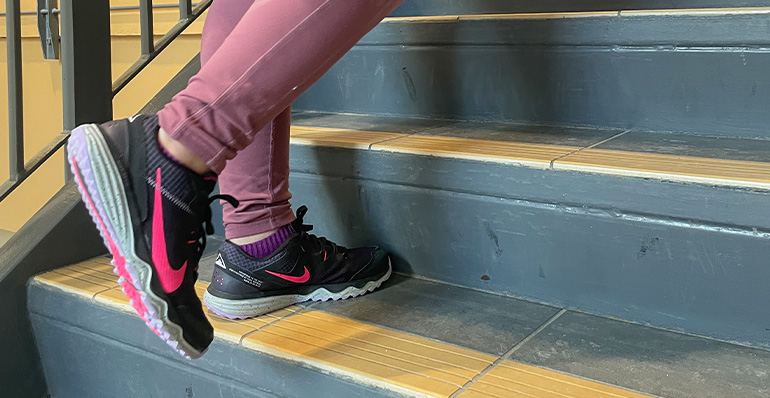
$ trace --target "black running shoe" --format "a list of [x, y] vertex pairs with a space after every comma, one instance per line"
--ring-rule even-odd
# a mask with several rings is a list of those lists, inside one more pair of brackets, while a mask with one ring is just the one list
[[297, 220], [290, 224], [293, 232], [287, 241], [272, 254], [264, 258], [251, 257], [238, 246], [228, 241], [223, 243], [216, 258], [212, 281], [204, 295], [204, 302], [212, 311], [222, 316], [235, 319], [255, 317], [293, 304], [312, 300], [316, 301], [337, 300], [359, 296], [374, 290], [391, 276], [390, 258], [380, 249], [375, 247], [348, 249], [306, 232], [312, 230], [312, 226], [303, 224], [303, 218], [308, 209], [303, 206], [297, 210]]
[[158, 144], [157, 135], [159, 130], [157, 116], [152, 115], [110, 122], [100, 126], [93, 124], [80, 126], [73, 131], [68, 144], [68, 156], [75, 179], [84, 201], [109, 250], [124, 293], [131, 299], [130, 303], [153, 331], [181, 354], [190, 358], [201, 357], [213, 339], [213, 329], [205, 315], [194, 288], [199, 260], [205, 245], [205, 232], [212, 233], [209, 195], [216, 184], [216, 175], [201, 176], [165, 157]]

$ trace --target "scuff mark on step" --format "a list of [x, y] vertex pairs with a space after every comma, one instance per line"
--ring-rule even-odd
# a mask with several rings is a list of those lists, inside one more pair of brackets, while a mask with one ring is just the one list
[[649, 235], [642, 244], [639, 252], [637, 255], [637, 259], [641, 259], [643, 257], [651, 250], [656, 248], [660, 240], [657, 236], [653, 237]]
[[402, 72], [405, 84], [409, 97], [412, 101], [416, 101], [417, 97], [417, 93], [415, 85], [411, 76], [408, 71], [406, 67], [402, 67]]
[[499, 243], [499, 238], [497, 234], [492, 228], [489, 223], [485, 221], [484, 224], [487, 234], [490, 239], [495, 245], [495, 254], [497, 257], [501, 257], [503, 253], [503, 251], [500, 246]]

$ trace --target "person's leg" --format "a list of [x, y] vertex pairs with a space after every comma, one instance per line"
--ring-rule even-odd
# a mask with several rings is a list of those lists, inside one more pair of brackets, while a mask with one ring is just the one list
[[160, 124], [171, 140], [160, 141], [174, 155], [189, 166], [196, 166], [188, 157], [190, 153], [216, 173], [221, 173], [227, 161], [251, 142], [256, 134], [254, 127], [265, 125], [283, 111], [304, 91], [319, 78], [362, 37], [404, 0], [257, 0], [251, 5], [235, 28], [186, 88], [176, 96], [159, 114]]
[[222, 207], [226, 238], [240, 245], [256, 242], [295, 220], [289, 201], [291, 197], [289, 190], [289, 138], [291, 113], [290, 108], [285, 110], [258, 132], [251, 144], [239, 152], [237, 156], [228, 162], [219, 179], [220, 192], [235, 196], [240, 203], [238, 207], [226, 206]]
[[[238, 244], [248, 244], [270, 235], [279, 228], [292, 222], [295, 218], [289, 203], [291, 196], [288, 189], [289, 159], [290, 108], [288, 108], [259, 130], [252, 142], [227, 164], [219, 177], [220, 192], [237, 197], [240, 203], [238, 207], [223, 206], [223, 219], [227, 238]], [[255, 0], [215, 0], [209, 9], [201, 43], [201, 63], [203, 68], [219, 48]]]
[[[288, 140], [290, 114], [285, 110], [281, 115], [256, 135], [254, 141], [227, 163], [220, 177], [220, 191], [248, 200], [236, 209], [225, 206], [226, 235], [229, 239], [219, 248], [211, 284], [204, 295], [204, 303], [217, 314], [232, 318], [244, 318], [256, 316], [302, 301], [313, 300], [343, 299], [360, 295], [377, 288], [390, 277], [391, 267], [386, 253], [375, 247], [348, 249], [305, 232], [311, 227], [302, 224], [307, 208], [299, 207], [295, 221], [287, 225], [293, 217], [288, 201]], [[236, 112], [228, 117], [243, 119], [225, 119], [232, 129], [227, 150], [238, 151], [239, 139], [249, 139], [253, 132], [237, 136], [248, 129], [238, 127], [238, 122], [252, 127], [261, 123], [259, 118]], [[251, 90], [240, 94], [249, 98], [237, 100], [251, 105], [260, 103], [261, 74], [255, 74], [258, 83], [246, 79]], [[246, 21], [248, 13], [203, 68], [197, 79], [219, 56]], [[308, 35], [296, 51], [313, 51], [306, 46], [319, 46], [319, 38]], [[317, 0], [320, 5], [310, 15], [320, 11], [343, 14], [352, 10], [324, 10], [328, 3]], [[298, 83], [309, 85], [326, 69], [303, 73], [309, 80]], [[283, 77], [280, 71], [265, 67], [264, 76]], [[185, 110], [188, 115], [205, 114], [206, 104], [199, 110]], [[190, 120], [175, 123], [198, 125], [197, 116], [191, 116]], [[346, 32], [337, 39], [347, 39], [360, 33]], [[199, 101], [184, 98], [184, 92], [176, 98], [200, 105]], [[213, 99], [214, 104], [225, 97], [230, 88]], [[281, 30], [279, 26], [264, 26], [267, 31]], [[174, 134], [174, 122], [163, 126]], [[337, 58], [324, 60], [327, 69]], [[262, 148], [268, 147], [273, 151], [266, 157]], [[254, 106], [249, 106], [242, 112], [254, 112]], [[284, 32], [283, 40], [295, 33]], [[359, 39], [355, 37], [346, 46], [350, 46]], [[185, 130], [189, 127], [176, 127], [177, 132]], [[173, 102], [164, 111], [174, 108]], [[273, 21], [280, 25], [287, 21]], [[336, 25], [327, 21], [326, 26]], [[193, 90], [192, 95], [201, 95]]]
[[[292, 101], [403, 0], [255, 0], [185, 90], [157, 115], [140, 116], [98, 125], [82, 125], [73, 130], [68, 143], [68, 156], [77, 186], [110, 252], [122, 286], [131, 303], [150, 328], [182, 354], [195, 358], [203, 354], [213, 339], [213, 331], [195, 291], [198, 265], [205, 243], [205, 233], [212, 233], [209, 197], [226, 162], [251, 143], [260, 129], [287, 109]], [[300, 207], [292, 224], [290, 240], [268, 259], [245, 258], [242, 249], [228, 242], [220, 249], [219, 280], [209, 285], [229, 286], [226, 296], [206, 295], [230, 317], [253, 316], [287, 304], [286, 300], [337, 299], [362, 294], [379, 286], [391, 273], [386, 254], [376, 248], [346, 249], [304, 232], [310, 229], [301, 222], [307, 209]], [[234, 262], [241, 261], [248, 266], [237, 274], [227, 268], [237, 266]]]

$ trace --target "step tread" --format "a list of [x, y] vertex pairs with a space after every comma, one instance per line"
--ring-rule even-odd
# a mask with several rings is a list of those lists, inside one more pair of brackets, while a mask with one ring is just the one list
[[587, 149], [566, 157], [555, 162], [555, 167], [560, 169], [560, 165], [569, 165], [584, 166], [615, 170], [622, 174], [637, 175], [649, 175], [664, 179], [702, 179], [724, 180], [727, 185], [732, 181], [756, 182], [762, 184], [770, 184], [770, 163], [721, 159], [700, 158], [696, 157], [656, 154], [600, 149]]
[[[375, 150], [518, 164], [531, 167], [586, 171], [598, 173], [720, 185], [770, 189], [770, 140], [746, 139], [683, 135], [646, 134], [610, 129], [550, 127], [499, 123], [434, 121], [433, 127], [423, 121], [411, 126], [402, 119], [394, 119], [391, 126], [386, 119], [378, 118], [379, 124], [370, 126], [386, 131], [361, 130], [343, 127], [356, 116], [344, 115], [304, 114], [296, 121], [297, 125], [292, 128], [292, 143], [298, 145], [310, 145]], [[357, 125], [365, 125], [366, 116], [360, 116]], [[404, 132], [394, 132], [398, 128], [404, 128]], [[333, 127], [336, 117], [339, 127]], [[312, 126], [316, 118], [318, 126]]]
[[[525, 394], [529, 391], [539, 391], [539, 396], [580, 397], [596, 396], [617, 397], [639, 397], [643, 395], [606, 384], [506, 360], [496, 364], [498, 357], [431, 339], [307, 308], [294, 306], [260, 318], [234, 321], [207, 312], [218, 337], [254, 350], [319, 367], [323, 370], [341, 374], [361, 382], [387, 388], [406, 395], [448, 397], [462, 390], [465, 396], [495, 396], [495, 389], [500, 388]], [[122, 295], [116, 281], [106, 291], [104, 279], [115, 277], [104, 263], [106, 259], [100, 258], [36, 276], [36, 281], [126, 312], [132, 311], [127, 298]], [[207, 284], [199, 282], [195, 287], [201, 297]], [[471, 381], [484, 371], [488, 372], [476, 384]], [[527, 376], [525, 382], [517, 381], [523, 375]], [[85, 274], [91, 276], [90, 280], [81, 279]], [[491, 380], [500, 387], [491, 386]], [[471, 388], [461, 390], [467, 385]]]
[[[504, 397], [511, 396], [512, 394], [537, 397], [561, 397], [565, 396], [590, 398], [630, 397], [640, 398], [646, 396], [632, 392], [625, 392], [619, 396], [617, 389], [604, 385], [591, 382], [550, 371], [544, 371], [540, 368], [512, 361], [507, 360], [502, 362], [470, 387], [470, 391], [496, 396]], [[548, 388], [542, 388], [545, 384]]]
[[661, 9], [626, 9], [591, 11], [564, 11], [542, 12], [500, 13], [443, 15], [388, 17], [383, 22], [429, 22], [477, 20], [501, 20], [542, 19], [575, 18], [613, 17], [632, 16], [684, 16], [699, 15], [712, 16], [746, 14], [770, 14], [770, 7], [715, 7], [711, 8], [683, 8]]
[[[505, 353], [493, 355], [438, 339], [437, 328], [457, 328], [453, 323], [432, 324], [432, 320], [443, 318], [424, 312], [421, 301], [439, 313], [451, 308], [450, 300], [463, 300], [453, 305], [461, 310], [451, 314], [472, 333], [480, 316], [489, 318], [504, 308], [521, 309], [509, 306], [511, 299], [444, 285], [397, 276], [394, 282], [380, 291], [352, 301], [292, 307], [252, 320], [228, 320], [208, 312], [218, 338], [248, 349], [300, 363], [365, 384], [411, 396], [504, 397], [641, 397], [650, 394], [676, 397], [695, 396], [718, 396], [728, 389], [739, 391], [746, 397], [761, 396], [769, 391], [765, 380], [770, 370], [770, 352], [572, 312], [560, 312], [529, 338], [509, 343]], [[108, 259], [100, 258], [36, 276], [34, 281], [122, 311], [130, 312], [131, 308], [115, 282], [105, 291], [103, 280], [114, 276], [105, 264]], [[475, 302], [472, 306], [496, 307], [491, 313], [465, 306], [466, 301]], [[412, 291], [411, 306], [399, 301], [406, 291]], [[424, 318], [422, 332], [409, 327], [410, 322], [419, 321]], [[708, 381], [691, 377], [698, 372], [709, 373]], [[208, 284], [199, 282], [195, 288], [201, 296]], [[444, 305], [430, 300], [437, 295], [443, 296]], [[89, 282], [81, 278], [86, 274], [92, 277]], [[495, 325], [491, 318], [484, 322]]]

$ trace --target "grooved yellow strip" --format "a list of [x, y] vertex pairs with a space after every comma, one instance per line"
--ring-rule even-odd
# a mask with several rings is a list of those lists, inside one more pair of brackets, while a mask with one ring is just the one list
[[505, 398], [510, 397], [567, 398], [642, 398], [647, 396], [641, 394], [564, 374], [511, 361], [503, 361], [471, 386], [463, 393], [458, 396], [462, 398], [493, 397]]
[[55, 271], [67, 273], [73, 271], [83, 273], [88, 273], [94, 275], [99, 275], [103, 277], [108, 278], [113, 281], [117, 281], [118, 278], [113, 271], [114, 268], [108, 258], [100, 257], [101, 258], [96, 258], [57, 270]]
[[508, 20], [533, 20], [605, 17], [615, 17], [627, 14], [650, 16], [664, 15], [669, 16], [708, 15], [712, 16], [742, 14], [759, 14], [770, 13], [770, 7], [736, 7], [734, 8], [708, 8], [672, 9], [625, 10], [589, 11], [555, 12], [511, 13], [493, 14], [453, 15], [395, 17], [386, 18], [383, 23], [408, 22], [441, 22], [487, 20], [503, 19]]
[[91, 297], [100, 292], [109, 289], [109, 287], [105, 287], [82, 279], [76, 278], [56, 272], [50, 272], [35, 278], [38, 280], [45, 283], [56, 286], [65, 291], [79, 295]]
[[88, 261], [72, 267], [61, 268], [47, 273], [36, 276], [36, 280], [59, 287], [59, 288], [68, 292], [83, 296], [92, 297], [98, 293], [108, 290], [116, 286], [118, 277], [111, 272], [111, 268], [94, 261]]
[[688, 179], [715, 179], [724, 182], [734, 181], [739, 182], [751, 182], [770, 185], [770, 163], [680, 156], [597, 149], [587, 149], [558, 160], [554, 165], [555, 168], [569, 168], [573, 166], [587, 168], [611, 170], [619, 174], [639, 175], [644, 176], [651, 175], [659, 178]]
[[408, 134], [341, 129], [310, 127], [294, 126], [291, 129], [291, 140], [292, 144], [330, 146], [335, 147], [368, 149], [372, 144], [401, 137], [406, 137]]
[[723, 15], [746, 14], [761, 14], [770, 13], [770, 7], [733, 7], [731, 8], [701, 8], [679, 9], [657, 9], [635, 10], [622, 10], [620, 15], [625, 15], [629, 14], [641, 16], [648, 16], [652, 15], [661, 16], [663, 15], [668, 16], [704, 15]]
[[[301, 309], [297, 306], [293, 306], [279, 310], [269, 314], [255, 318], [239, 320], [233, 320], [219, 316], [209, 310], [204, 306], [205, 311], [208, 318], [215, 330], [215, 336], [222, 338], [235, 343], [239, 343], [243, 337], [271, 323], [295, 313]], [[198, 282], [195, 285], [195, 289], [201, 301], [203, 300], [203, 294], [208, 287], [208, 283]]]
[[355, 377], [363, 376], [390, 385], [432, 396], [449, 396], [494, 361], [494, 357], [422, 338], [396, 332], [319, 312], [306, 312], [283, 320], [245, 338], [243, 343], [258, 350], [265, 350], [317, 364], [323, 367], [337, 369]]
[[[101, 257], [48, 272], [35, 277], [36, 281], [56, 286], [65, 291], [90, 298], [100, 303], [127, 311], [133, 312], [128, 299], [117, 282], [118, 276], [113, 273], [113, 268], [109, 259]], [[246, 320], [232, 320], [221, 317], [208, 310], [205, 313], [214, 327], [216, 336], [235, 343], [240, 343], [241, 338], [269, 324], [292, 314], [301, 308], [293, 306], [257, 318]], [[196, 292], [201, 300], [208, 283], [197, 282], [195, 286]]]
[[112, 306], [120, 307], [125, 310], [133, 310], [129, 303], [129, 299], [122, 291], [120, 287], [115, 287], [111, 289], [100, 293], [93, 298], [98, 302]]
[[464, 21], [487, 20], [493, 20], [497, 19], [512, 20], [545, 19], [579, 18], [592, 17], [610, 17], [618, 15], [618, 11], [577, 11], [573, 12], [558, 12], [526, 13], [479, 14], [451, 15], [417, 16], [393, 17], [384, 19], [382, 23], [411, 22], [443, 22]]
[[[299, 310], [299, 307], [292, 306], [261, 317], [244, 320], [231, 320], [217, 315], [206, 308], [206, 314], [215, 331], [215, 336], [219, 337], [230, 342], [239, 343], [243, 336], [252, 333], [261, 328], [286, 316], [290, 315]], [[129, 300], [119, 286], [99, 293], [95, 297], [96, 301], [109, 305], [119, 307], [125, 310], [134, 311], [129, 304]], [[209, 285], [198, 281], [195, 286], [196, 292], [201, 300], [206, 288]]]
[[[97, 257], [88, 261], [91, 263], [93, 263], [102, 265], [101, 269], [107, 269], [111, 271], [113, 267], [112, 265], [112, 261], [110, 258], [104, 257]], [[69, 267], [78, 267], [78, 264], [74, 265]]]
[[552, 160], [578, 150], [578, 147], [522, 143], [449, 137], [412, 135], [373, 145], [373, 149], [412, 153], [425, 154], [437, 156], [467, 157], [477, 159], [504, 160], [514, 162], [534, 162], [549, 166]]
[[292, 127], [292, 143], [299, 144], [367, 149], [498, 162], [545, 168], [550, 167], [552, 161], [554, 169], [562, 169], [685, 181], [721, 185], [744, 186], [770, 189], [770, 163], [682, 156], [599, 149], [585, 149], [569, 146], [524, 143], [449, 137], [306, 127]]
[[456, 348], [446, 344], [364, 323], [315, 311], [304, 313], [302, 323], [310, 327], [329, 327], [331, 323], [336, 328], [340, 328], [358, 333], [368, 333], [366, 342], [392, 347], [388, 342], [397, 341], [400, 346], [408, 347], [410, 352], [419, 355], [428, 356], [478, 373], [487, 367], [494, 359], [489, 355], [470, 350]]
[[[358, 323], [359, 327], [350, 327], [350, 322], [342, 322], [344, 318], [333, 317], [323, 313], [309, 312], [276, 324], [273, 328], [276, 332], [283, 331], [287, 334], [294, 333], [334, 345], [341, 339], [345, 341], [344, 346], [355, 349], [357, 353], [362, 353], [378, 355], [384, 358], [392, 359], [396, 362], [415, 369], [426, 367], [441, 369], [447, 374], [442, 379], [455, 382], [464, 382], [473, 377], [489, 365], [489, 358], [481, 359], [470, 358], [454, 352], [444, 350], [444, 345], [434, 346], [425, 346], [416, 341], [401, 338], [397, 335], [389, 335], [381, 333], [381, 328]], [[323, 317], [328, 319], [318, 319]]]

